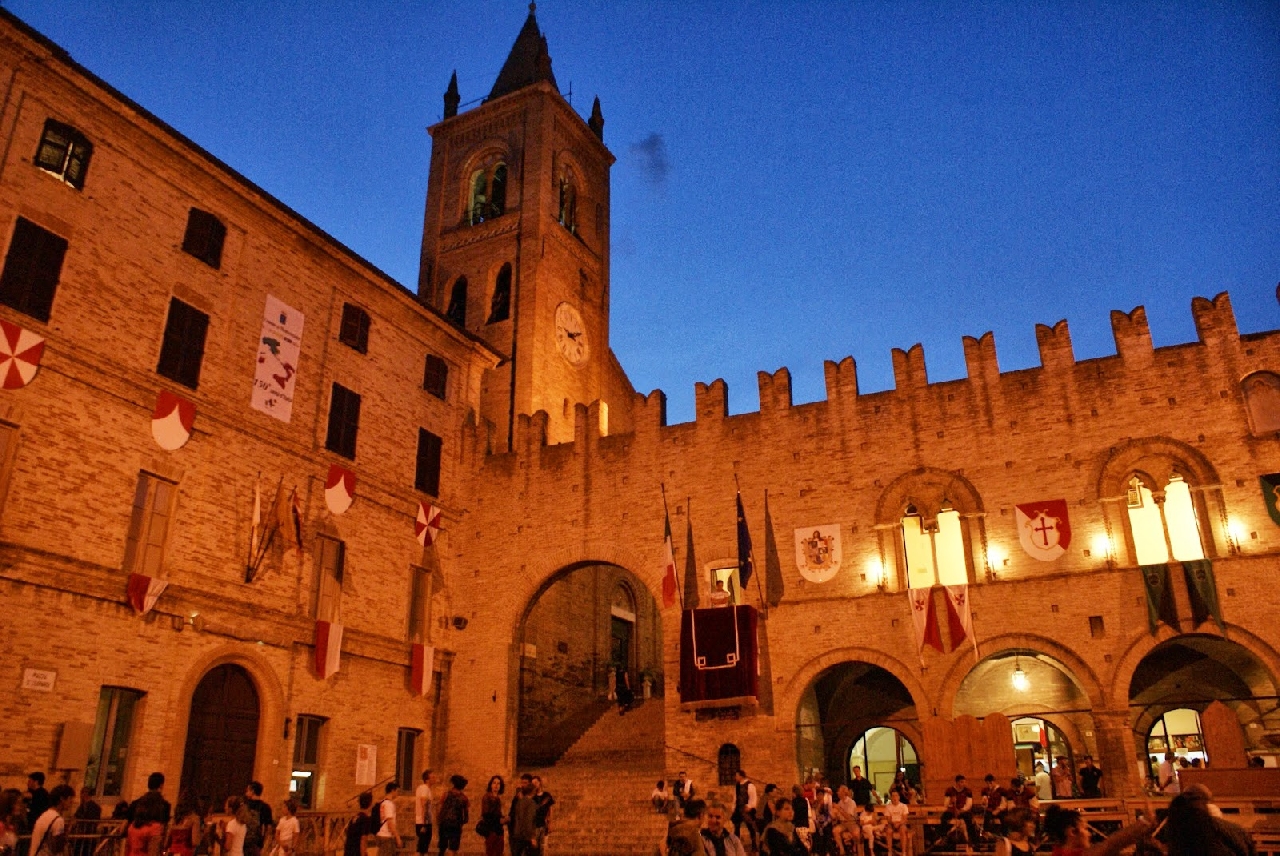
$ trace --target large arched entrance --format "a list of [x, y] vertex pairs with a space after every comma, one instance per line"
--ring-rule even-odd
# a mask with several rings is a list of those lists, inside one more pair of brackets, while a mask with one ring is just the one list
[[209, 671], [201, 680], [192, 697], [184, 755], [180, 791], [194, 798], [207, 798], [216, 806], [220, 806], [229, 795], [243, 793], [245, 787], [253, 778], [260, 715], [259, 694], [247, 671], [239, 665], [225, 663]]
[[1033, 649], [1013, 648], [989, 655], [971, 669], [961, 683], [954, 700], [954, 716], [966, 715], [982, 718], [996, 712], [1010, 718], [1017, 770], [1024, 776], [1033, 776], [1041, 765], [1047, 773], [1059, 757], [1065, 758], [1073, 770], [1076, 758], [1096, 750], [1085, 742], [1095, 732], [1090, 696], [1069, 667], [1053, 656]]
[[[885, 668], [865, 662], [841, 662], [824, 670], [812, 681], [801, 696], [797, 713], [797, 759], [802, 779], [819, 773], [833, 784], [848, 781], [854, 752], [859, 750], [865, 763], [869, 752], [880, 762], [886, 762], [891, 752], [896, 762], [901, 747], [894, 736], [904, 732], [909, 735], [919, 735], [919, 724], [914, 700], [904, 684]], [[920, 763], [912, 743], [909, 755], [912, 761], [908, 773]]]
[[635, 575], [614, 564], [585, 563], [568, 567], [552, 577], [532, 599], [518, 631], [517, 646], [520, 658], [517, 763], [521, 768], [553, 764], [612, 705], [610, 698], [619, 669], [627, 674], [638, 704], [663, 691], [661, 619], [656, 601]]
[[1239, 766], [1243, 758], [1214, 758], [1213, 735], [1202, 732], [1200, 716], [1214, 700], [1226, 705], [1238, 718], [1245, 749], [1249, 754], [1270, 754], [1275, 752], [1266, 737], [1280, 732], [1280, 710], [1277, 681], [1263, 663], [1244, 646], [1217, 636], [1187, 634], [1169, 639], [1156, 646], [1139, 661], [1130, 682], [1129, 697], [1135, 745], [1144, 760], [1170, 751], [1189, 764], [1198, 757], [1218, 766]]

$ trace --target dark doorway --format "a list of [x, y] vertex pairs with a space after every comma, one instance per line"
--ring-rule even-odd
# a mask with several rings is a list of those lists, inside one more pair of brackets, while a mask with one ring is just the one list
[[227, 664], [215, 668], [205, 675], [193, 694], [185, 748], [180, 791], [194, 797], [207, 797], [215, 807], [221, 807], [228, 796], [241, 794], [253, 777], [260, 712], [258, 692], [245, 669], [237, 665]]
[[736, 784], [735, 774], [742, 766], [741, 752], [735, 744], [724, 744], [719, 748], [717, 768], [718, 784], [722, 786], [732, 786]]
[[611, 651], [611, 659], [617, 666], [630, 670], [632, 665], [631, 644], [634, 626], [632, 622], [612, 615], [611, 620], [611, 634], [612, 638]]

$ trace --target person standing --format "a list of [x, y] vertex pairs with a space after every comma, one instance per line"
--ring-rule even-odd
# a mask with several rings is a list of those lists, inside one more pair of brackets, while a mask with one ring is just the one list
[[75, 856], [92, 856], [95, 845], [94, 835], [98, 832], [98, 822], [102, 816], [101, 806], [94, 800], [95, 790], [90, 787], [81, 787], [79, 802], [74, 814], [73, 835], [84, 836], [75, 842], [74, 849]]
[[763, 832], [762, 839], [763, 850], [772, 856], [808, 856], [808, 851], [797, 834], [793, 823], [794, 812], [789, 799], [781, 798], [775, 803], [773, 819]]
[[205, 800], [193, 802], [188, 798], [180, 799], [174, 816], [175, 822], [170, 828], [165, 850], [173, 856], [194, 856], [196, 848], [203, 840], [205, 820], [208, 812], [208, 805]]
[[1044, 801], [1053, 799], [1052, 782], [1043, 762], [1036, 761], [1033, 778], [1036, 791], [1036, 795], [1039, 800]]
[[245, 856], [244, 845], [248, 829], [247, 825], [241, 818], [242, 811], [245, 807], [243, 799], [237, 796], [230, 796], [224, 806], [226, 814], [231, 818], [224, 824], [221, 840], [222, 856]]
[[548, 792], [544, 790], [541, 776], [534, 775], [532, 779], [533, 789], [533, 798], [538, 807], [535, 817], [536, 839], [535, 843], [537, 852], [541, 854], [545, 847], [546, 839], [549, 833], [549, 824], [552, 807], [556, 804], [554, 797]]
[[70, 812], [75, 801], [75, 792], [69, 785], [61, 784], [56, 786], [47, 794], [46, 807], [32, 825], [30, 852], [33, 856], [61, 856], [65, 851], [67, 839], [66, 816]]
[[345, 835], [343, 856], [363, 856], [363, 840], [365, 836], [373, 834], [376, 830], [376, 826], [372, 821], [370, 812], [373, 800], [373, 795], [369, 790], [358, 795], [359, 812], [348, 823]]
[[256, 816], [258, 822], [256, 831], [252, 822], [249, 823], [244, 845], [245, 856], [259, 856], [266, 851], [271, 840], [271, 835], [274, 825], [273, 814], [269, 805], [261, 798], [264, 790], [262, 783], [257, 781], [251, 781], [245, 790], [244, 801], [245, 808]]
[[1056, 800], [1069, 799], [1074, 796], [1074, 776], [1066, 756], [1058, 756], [1051, 772], [1053, 798]]
[[682, 816], [669, 824], [666, 843], [668, 856], [702, 856], [705, 850], [701, 834], [702, 818], [707, 806], [703, 800], [694, 798], [683, 805]]
[[417, 838], [417, 853], [421, 856], [425, 856], [429, 852], [434, 822], [433, 786], [435, 777], [431, 770], [424, 770], [422, 774], [422, 780], [415, 790], [414, 803], [415, 819], [415, 831]]
[[163, 796], [162, 791], [165, 781], [165, 775], [157, 771], [150, 774], [147, 781], [147, 791], [130, 805], [129, 818], [132, 822], [140, 818], [146, 820], [155, 820], [163, 825], [170, 823], [172, 810], [170, 804]]
[[395, 797], [398, 791], [398, 786], [394, 781], [386, 783], [384, 797], [378, 807], [378, 828], [375, 834], [377, 842], [379, 856], [394, 856], [399, 848], [399, 836], [397, 824]]
[[1095, 799], [1103, 797], [1104, 793], [1102, 785], [1103, 772], [1095, 763], [1092, 755], [1084, 755], [1083, 764], [1078, 773], [1082, 798]]
[[872, 804], [872, 786], [870, 782], [862, 773], [861, 767], [855, 765], [852, 770], [853, 777], [849, 784], [850, 791], [855, 804], [860, 808]]
[[536, 851], [536, 840], [537, 834], [535, 819], [538, 808], [534, 798], [534, 790], [533, 777], [527, 773], [521, 775], [519, 785], [512, 799], [508, 812], [508, 832], [512, 856], [525, 856]]
[[1157, 783], [1159, 790], [1166, 794], [1180, 794], [1180, 784], [1177, 769], [1175, 765], [1176, 755], [1172, 750], [1165, 752], [1164, 760], [1159, 764]]
[[505, 782], [501, 776], [495, 774], [489, 781], [480, 805], [480, 820], [475, 831], [485, 838], [485, 856], [503, 856], [505, 839], [503, 826], [505, 821], [503, 814], [501, 798], [505, 791]]
[[51, 799], [49, 791], [45, 789], [45, 774], [40, 771], [33, 771], [28, 775], [26, 796], [27, 816], [27, 830], [34, 830], [35, 823], [47, 810], [51, 804]]
[[460, 847], [461, 831], [469, 819], [469, 800], [464, 791], [468, 783], [466, 778], [456, 774], [450, 777], [451, 788], [442, 801], [437, 816], [439, 851], [440, 856], [444, 856], [447, 851], [457, 853]]
[[747, 827], [754, 850], [758, 794], [755, 783], [750, 780], [744, 770], [738, 769], [735, 774], [735, 804], [732, 819], [735, 835], [741, 837], [743, 825]]
[[300, 823], [296, 815], [298, 810], [298, 804], [293, 798], [285, 800], [283, 804], [284, 811], [275, 829], [275, 843], [280, 852], [280, 856], [293, 856], [299, 840], [300, 832]]

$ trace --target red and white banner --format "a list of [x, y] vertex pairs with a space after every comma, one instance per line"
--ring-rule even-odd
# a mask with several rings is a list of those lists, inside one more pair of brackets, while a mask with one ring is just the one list
[[434, 647], [421, 644], [411, 644], [411, 653], [410, 686], [413, 694], [424, 697], [430, 691], [432, 683], [434, 662]]
[[38, 371], [46, 341], [36, 334], [7, 321], [0, 320], [0, 388], [12, 390], [21, 388], [30, 383]]
[[1066, 500], [1059, 499], [1015, 505], [1015, 519], [1021, 545], [1028, 554], [1041, 561], [1052, 561], [1063, 555], [1071, 542], [1071, 531], [1068, 516], [1068, 506]]
[[322, 679], [327, 679], [337, 673], [340, 667], [341, 645], [343, 633], [343, 626], [339, 624], [325, 621], [317, 621], [315, 627], [315, 660], [314, 664], [316, 675]]
[[158, 394], [151, 425], [152, 436], [160, 447], [168, 451], [174, 451], [184, 446], [191, 436], [197, 406], [192, 402], [166, 390], [161, 390]]
[[419, 507], [415, 525], [415, 535], [420, 544], [425, 547], [432, 545], [437, 537], [441, 528], [442, 514], [441, 510], [435, 506], [419, 501]]
[[328, 509], [335, 515], [341, 515], [349, 508], [353, 501], [356, 478], [355, 474], [337, 464], [331, 464], [325, 483], [325, 499]]
[[951, 650], [955, 651], [967, 638], [973, 640], [972, 619], [971, 609], [967, 594], [967, 585], [953, 585], [944, 587], [947, 599]]
[[912, 613], [913, 622], [918, 642], [918, 649], [921, 653], [925, 644], [929, 644], [941, 653], [943, 649], [942, 641], [937, 622], [931, 588], [917, 588], [907, 590]]
[[129, 603], [139, 615], [143, 615], [150, 611], [168, 585], [168, 581], [139, 574], [131, 573], [128, 578], [127, 585], [127, 595]]

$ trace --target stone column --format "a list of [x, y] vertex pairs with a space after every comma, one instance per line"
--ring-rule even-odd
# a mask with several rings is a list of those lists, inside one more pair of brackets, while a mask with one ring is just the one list
[[1138, 743], [1132, 730], [1129, 710], [1119, 711], [1095, 711], [1093, 715], [1097, 753], [1097, 762], [1104, 772], [1103, 784], [1107, 796], [1113, 798], [1133, 798], [1143, 795], [1144, 783], [1139, 776], [1137, 766], [1139, 755]]

